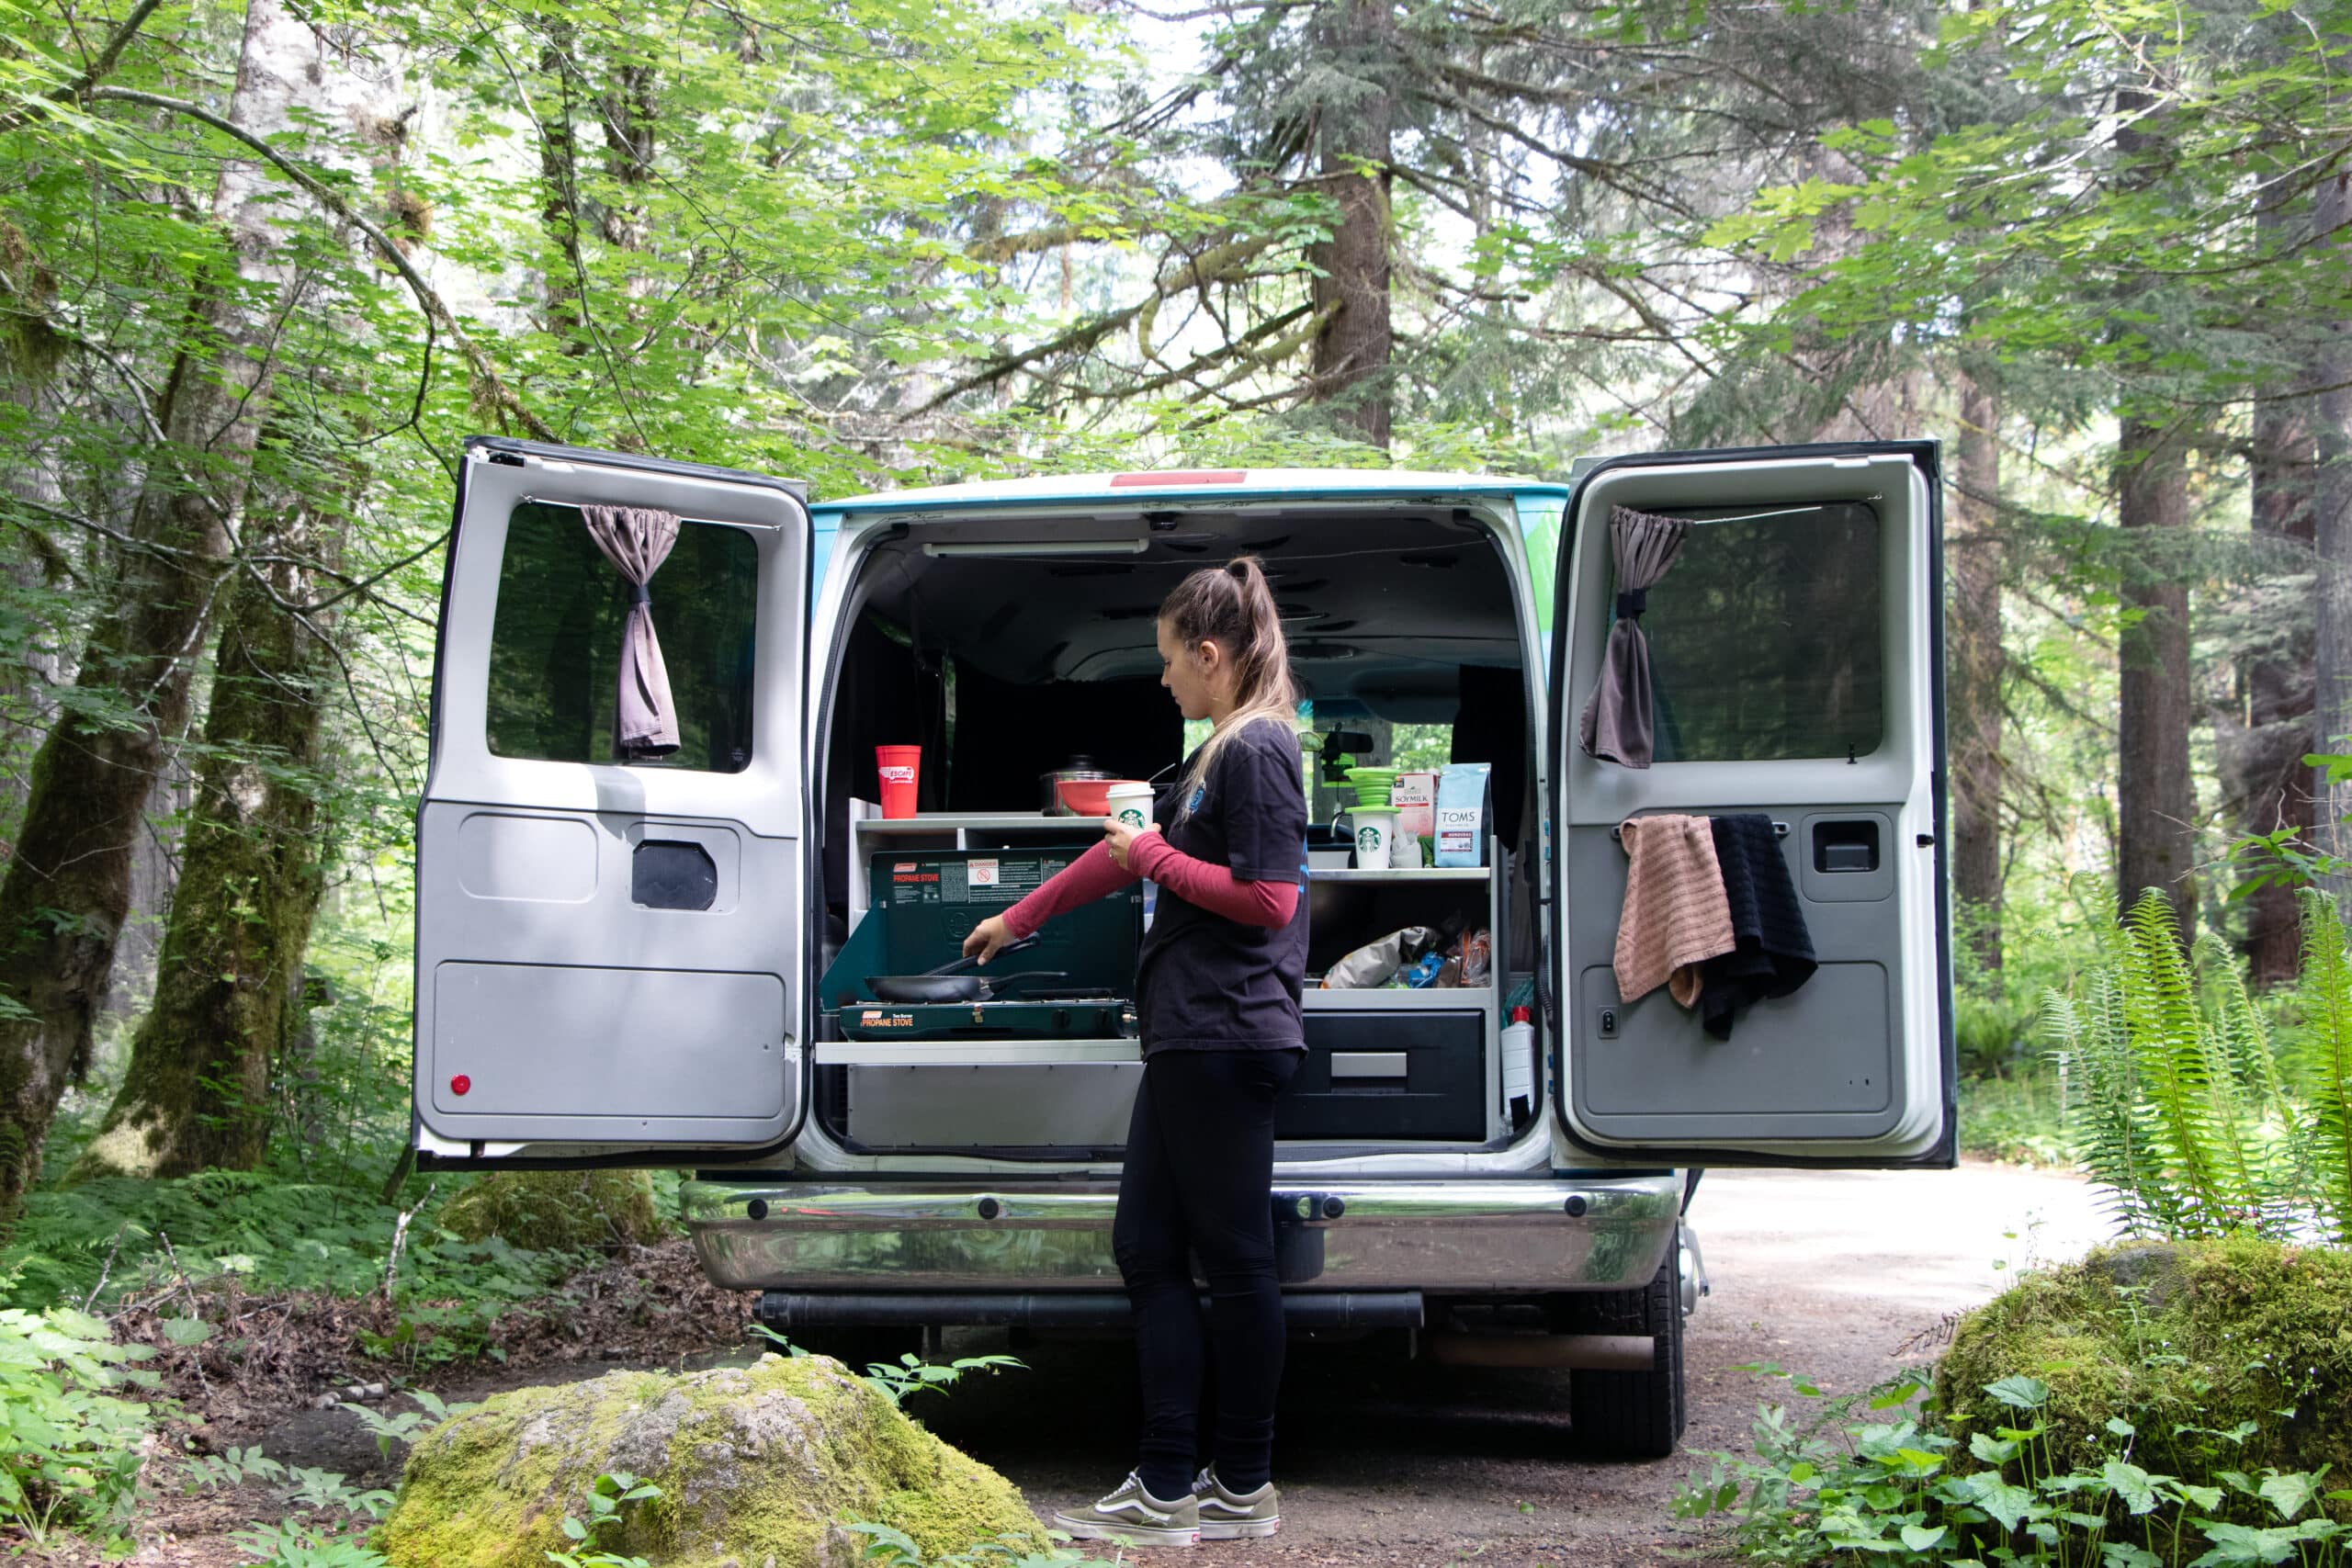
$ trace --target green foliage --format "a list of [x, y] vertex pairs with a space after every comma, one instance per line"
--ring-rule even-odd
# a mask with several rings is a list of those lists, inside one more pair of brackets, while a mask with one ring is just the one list
[[568, 1514], [560, 1526], [565, 1536], [577, 1545], [575, 1550], [546, 1552], [547, 1559], [563, 1568], [647, 1568], [647, 1559], [623, 1556], [599, 1548], [599, 1538], [623, 1526], [629, 1505], [660, 1497], [661, 1488], [624, 1472], [605, 1472], [596, 1477], [588, 1495], [590, 1516], [585, 1521]]
[[402, 1391], [419, 1408], [394, 1414], [380, 1412], [362, 1404], [338, 1401], [338, 1407], [350, 1411], [374, 1437], [382, 1458], [389, 1463], [395, 1447], [411, 1445], [432, 1427], [451, 1416], [463, 1414], [480, 1407], [473, 1402], [447, 1403], [429, 1390], [413, 1388]]
[[882, 1393], [893, 1406], [900, 1406], [910, 1394], [922, 1392], [944, 1392], [969, 1372], [984, 1371], [991, 1375], [1005, 1369], [1022, 1369], [1024, 1364], [1012, 1356], [997, 1355], [960, 1358], [946, 1363], [929, 1363], [909, 1351], [896, 1363], [880, 1361], [869, 1363], [865, 1374], [865, 1381]]
[[967, 1548], [926, 1559], [919, 1544], [903, 1531], [886, 1525], [866, 1521], [848, 1523], [842, 1528], [865, 1539], [861, 1559], [883, 1568], [1118, 1568], [1125, 1556], [1107, 1561], [1068, 1548], [1069, 1535], [1058, 1531], [1046, 1532], [1051, 1545], [1041, 1551], [1031, 1541], [1012, 1535], [978, 1542]]
[[2327, 1216], [2341, 1234], [2352, 1203], [2352, 1170], [2341, 1161], [2344, 1108], [2352, 1099], [2352, 1004], [2343, 990], [2342, 933], [2331, 906], [2308, 895], [2304, 918], [2314, 987], [2306, 1021], [2283, 1053], [2246, 989], [2233, 955], [2211, 934], [2184, 951], [2169, 902], [2152, 889], [2102, 936], [2101, 955], [2072, 991], [2047, 997], [2043, 1022], [2065, 1085], [2067, 1122], [2077, 1154], [2127, 1233], [2160, 1236], [2202, 1236], [2236, 1233], [2290, 1237]]
[[481, 1178], [449, 1201], [442, 1211], [442, 1225], [463, 1240], [478, 1242], [496, 1237], [522, 1248], [577, 1250], [628, 1243], [649, 1244], [664, 1233], [647, 1173], [620, 1170], [494, 1172]]
[[275, 1525], [258, 1524], [232, 1533], [232, 1540], [250, 1559], [242, 1568], [389, 1568], [388, 1560], [357, 1540], [334, 1533], [313, 1523], [288, 1519]]
[[2030, 1061], [1978, 1076], [1963, 1076], [1958, 1087], [1959, 1134], [1963, 1153], [2007, 1162], [2053, 1168], [2073, 1165], [2074, 1158], [2064, 1122], [2063, 1092], [2057, 1072], [2045, 1062]]
[[114, 1344], [104, 1324], [67, 1306], [35, 1313], [17, 1308], [0, 1309], [0, 1522], [14, 1527], [37, 1544], [61, 1528], [109, 1536], [128, 1518], [133, 1506], [153, 1413], [148, 1404], [121, 1397], [115, 1389], [153, 1381], [129, 1363], [151, 1354], [146, 1348]]
[[[2108, 1421], [2097, 1457], [2064, 1468], [2053, 1462], [2047, 1438], [2048, 1384], [2016, 1372], [1983, 1385], [1982, 1395], [2007, 1414], [1999, 1426], [1959, 1435], [1947, 1427], [1923, 1378], [1907, 1373], [1862, 1394], [1826, 1400], [1804, 1417], [1770, 1399], [1759, 1404], [1749, 1454], [1710, 1453], [1676, 1495], [1676, 1515], [1726, 1523], [1742, 1556], [1792, 1567], [1855, 1556], [1900, 1568], [1982, 1568], [1985, 1562], [2115, 1568], [2208, 1568], [2221, 1564], [2293, 1562], [2323, 1568], [2346, 1562], [2352, 1528], [2320, 1512], [2323, 1504], [2352, 1502], [2352, 1491], [2326, 1491], [2324, 1472], [2264, 1471], [2258, 1480], [2221, 1462], [2224, 1450], [2207, 1448], [2201, 1466], [2181, 1476], [2148, 1470], [2134, 1461], [2136, 1428], [2120, 1416]], [[1815, 1399], [1820, 1391], [1792, 1379], [1799, 1396]], [[1786, 1378], [1776, 1366], [1739, 1369]]]
[[2220, 1240], [2120, 1245], [2019, 1279], [2011, 1289], [1962, 1318], [1935, 1371], [1946, 1427], [1962, 1438], [2017, 1422], [1982, 1390], [2011, 1373], [2034, 1377], [2044, 1385], [2042, 1447], [2055, 1468], [2098, 1465], [2109, 1443], [2107, 1423], [2119, 1418], [2134, 1427], [2133, 1460], [2149, 1468], [2188, 1476], [2216, 1469], [2310, 1471], [2352, 1479], [2352, 1342], [2343, 1335], [2344, 1302], [2352, 1292], [2352, 1252], [2234, 1236]]
[[[984, 1371], [992, 1375], [1006, 1369], [1025, 1370], [1025, 1364], [1013, 1356], [995, 1355], [963, 1358], [945, 1363], [926, 1362], [910, 1351], [895, 1361], [868, 1362], [862, 1379], [885, 1396], [894, 1407], [900, 1407], [909, 1395], [922, 1392], [945, 1392], [968, 1372]], [[771, 1343], [778, 1353], [802, 1359], [810, 1353], [764, 1324], [754, 1324], [754, 1332]]]

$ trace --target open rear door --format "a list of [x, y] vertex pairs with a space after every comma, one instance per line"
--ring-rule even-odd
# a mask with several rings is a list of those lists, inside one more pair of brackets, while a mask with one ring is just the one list
[[[432, 759], [418, 822], [413, 1097], [420, 1156], [441, 1164], [682, 1164], [707, 1155], [739, 1158], [787, 1145], [805, 1116], [806, 890], [802, 724], [811, 524], [797, 486], [731, 470], [479, 437], [465, 451], [442, 604], [434, 690]], [[675, 543], [645, 588], [676, 716], [678, 749], [663, 757], [622, 756], [614, 724], [633, 586], [591, 537], [583, 507], [649, 508], [678, 518]]]
[[[1953, 1160], [1953, 1066], [1944, 839], [1939, 482], [1933, 444], [1870, 444], [1661, 455], [1604, 462], [1581, 478], [1562, 532], [1552, 690], [1554, 966], [1563, 1052], [1554, 1100], [1569, 1143], [1587, 1155], [1663, 1165], [1947, 1166]], [[1613, 964], [1629, 872], [1619, 824], [1647, 814], [1758, 815], [1768, 819], [1819, 966], [1792, 993], [1740, 1006], [1719, 1039], [1663, 985], [1626, 1003]], [[1618, 604], [1610, 531], [1615, 508], [1690, 522], [1673, 562], [1644, 594], [1654, 759], [1645, 769], [1586, 754], [1578, 717], [1600, 681]]]

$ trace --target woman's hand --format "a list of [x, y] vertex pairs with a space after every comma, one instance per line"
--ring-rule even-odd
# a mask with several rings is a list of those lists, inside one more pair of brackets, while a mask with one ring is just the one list
[[976, 959], [983, 967], [1003, 947], [1014, 939], [1008, 925], [1001, 914], [985, 919], [965, 940], [962, 949], [964, 957]]
[[1108, 852], [1112, 860], [1123, 870], [1134, 870], [1129, 858], [1135, 840], [1147, 833], [1157, 834], [1160, 829], [1154, 824], [1141, 829], [1132, 828], [1114, 818], [1105, 820], [1105, 837]]

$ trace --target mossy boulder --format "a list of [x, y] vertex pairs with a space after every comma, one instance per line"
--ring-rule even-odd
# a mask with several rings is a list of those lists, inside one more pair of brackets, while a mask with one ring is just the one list
[[663, 1227], [654, 1207], [650, 1176], [641, 1170], [501, 1171], [481, 1178], [444, 1206], [439, 1223], [465, 1240], [478, 1242], [494, 1235], [515, 1247], [532, 1249], [609, 1247], [626, 1244], [647, 1245], [660, 1238]]
[[547, 1551], [570, 1548], [561, 1528], [566, 1515], [589, 1517], [588, 1495], [601, 1472], [627, 1473], [659, 1486], [661, 1496], [628, 1506], [623, 1528], [607, 1533], [598, 1547], [673, 1568], [845, 1568], [859, 1561], [865, 1539], [841, 1529], [845, 1521], [882, 1522], [907, 1532], [930, 1557], [1011, 1533], [1042, 1548], [1038, 1522], [1010, 1482], [936, 1438], [830, 1358], [764, 1358], [752, 1366], [684, 1374], [619, 1371], [586, 1382], [510, 1391], [438, 1426], [411, 1450], [398, 1495], [374, 1541], [395, 1568], [545, 1568]]
[[[2133, 1459], [2143, 1467], [2169, 1473], [2327, 1470], [2332, 1483], [2352, 1476], [2352, 1251], [2242, 1239], [2114, 1247], [2095, 1251], [2081, 1262], [2022, 1278], [2009, 1291], [1963, 1317], [1936, 1374], [1936, 1390], [1946, 1410], [1963, 1431], [2045, 1423], [2058, 1469], [2098, 1462], [2120, 1443], [2106, 1423], [2118, 1416], [2134, 1428]], [[1986, 1385], [2017, 1373], [2041, 1380], [2051, 1389], [2047, 1404], [2031, 1417], [1984, 1393]], [[2254, 1429], [2239, 1438], [2217, 1437], [2250, 1421]]]

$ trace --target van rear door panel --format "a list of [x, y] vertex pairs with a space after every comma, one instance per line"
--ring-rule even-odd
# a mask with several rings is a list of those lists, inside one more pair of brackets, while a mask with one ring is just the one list
[[[1942, 836], [1939, 511], [1932, 446], [1879, 444], [1634, 457], [1600, 465], [1581, 480], [1564, 528], [1553, 689], [1556, 985], [1566, 1069], [1555, 1081], [1555, 1110], [1569, 1145], [1590, 1155], [1675, 1164], [1939, 1165], [1951, 1161], [1950, 992]], [[1770, 820], [1820, 967], [1791, 995], [1742, 1007], [1721, 1041], [1663, 987], [1624, 1003], [1612, 967], [1629, 866], [1615, 829], [1629, 816], [1759, 814]], [[1597, 681], [1616, 602], [1608, 520], [1616, 506], [1693, 521], [1676, 564], [1646, 592], [1657, 754], [1646, 769], [1585, 755], [1577, 718]]]
[[[754, 476], [518, 443], [475, 441], [467, 451], [436, 661], [434, 759], [419, 816], [414, 1100], [422, 1145], [448, 1163], [484, 1154], [579, 1163], [675, 1163], [688, 1150], [739, 1154], [779, 1148], [797, 1132], [804, 1108], [806, 826], [800, 739], [809, 518], [792, 488]], [[628, 585], [586, 540], [578, 508], [593, 503], [659, 508], [680, 517], [679, 542], [648, 589], [683, 737], [679, 752], [660, 761], [623, 761], [613, 749], [611, 718]]]

